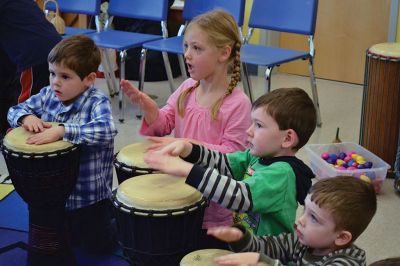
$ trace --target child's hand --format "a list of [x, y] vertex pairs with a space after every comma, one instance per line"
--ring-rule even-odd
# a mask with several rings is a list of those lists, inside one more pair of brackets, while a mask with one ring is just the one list
[[238, 253], [221, 256], [214, 259], [215, 262], [220, 266], [251, 266], [259, 264], [257, 263], [259, 259], [259, 254], [254, 252], [246, 252], [244, 253]]
[[148, 151], [153, 151], [160, 150], [171, 143], [177, 141], [177, 138], [169, 137], [147, 137], [147, 140], [151, 141], [151, 143], [148, 149]]
[[51, 143], [59, 140], [63, 138], [65, 131], [64, 127], [62, 126], [56, 126], [54, 127], [48, 128], [43, 131], [44, 132], [37, 133], [28, 138], [26, 142], [28, 144], [38, 144], [36, 145], [42, 144]]
[[129, 98], [133, 104], [138, 104], [140, 108], [144, 112], [144, 116], [145, 120], [149, 125], [155, 121], [157, 119], [158, 115], [158, 111], [159, 109], [157, 103], [153, 100], [146, 94], [142, 92], [136, 87], [133, 84], [126, 80], [121, 80], [120, 85], [122, 89], [122, 90]]
[[225, 242], [235, 242], [239, 240], [243, 237], [243, 232], [239, 229], [234, 227], [230, 227], [224, 226], [223, 227], [219, 227], [209, 228], [207, 232], [208, 235], [211, 235], [218, 239], [219, 239]]
[[151, 168], [156, 169], [164, 173], [176, 176], [187, 177], [191, 170], [193, 166], [193, 164], [184, 161], [180, 158], [176, 156], [172, 156], [167, 153], [163, 153], [162, 150], [157, 151], [150, 151], [145, 154], [144, 160]]
[[38, 133], [38, 132], [42, 132], [45, 130], [43, 129], [50, 128], [51, 126], [51, 124], [43, 121], [37, 117], [33, 115], [28, 115], [24, 117], [23, 117], [21, 121], [21, 126], [27, 130], [28, 131]]

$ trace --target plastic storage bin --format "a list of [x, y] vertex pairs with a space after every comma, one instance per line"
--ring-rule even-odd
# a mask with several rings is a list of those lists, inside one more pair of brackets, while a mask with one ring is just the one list
[[[387, 171], [391, 166], [374, 154], [356, 143], [344, 142], [342, 143], [318, 144], [309, 144], [304, 147], [310, 160], [310, 166], [316, 176], [320, 178], [328, 178], [338, 176], [352, 176], [359, 177], [362, 175], [368, 176], [374, 186], [376, 192], [379, 193], [381, 189], [382, 184], [386, 178]], [[349, 151], [353, 151], [362, 156], [368, 161], [372, 162], [373, 164], [372, 168], [368, 169], [346, 170], [339, 170], [321, 158], [321, 154], [325, 152], [338, 154], [341, 152], [347, 152]]]

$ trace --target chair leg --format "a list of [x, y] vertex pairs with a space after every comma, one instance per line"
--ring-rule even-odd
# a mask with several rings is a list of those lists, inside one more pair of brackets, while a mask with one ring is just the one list
[[138, 86], [139, 90], [143, 92], [144, 90], [144, 88], [145, 70], [146, 61], [147, 49], [143, 48], [142, 47], [140, 59], [139, 72], [139, 82]]
[[318, 96], [316, 82], [313, 66], [313, 58], [310, 58], [309, 61], [309, 65], [310, 79], [312, 91], [313, 100], [317, 113], [317, 126], [320, 127], [321, 127], [322, 123], [319, 105], [319, 101]]
[[251, 102], [253, 102], [253, 98], [251, 86], [251, 81], [248, 72], [247, 66], [245, 63], [241, 63], [241, 75], [244, 92], [247, 94]]
[[[123, 93], [119, 84], [118, 97], [119, 95], [119, 120], [122, 124], [124, 121], [124, 100]], [[125, 63], [127, 55], [127, 54], [126, 50], [124, 50], [120, 52], [120, 80], [124, 80], [125, 78]]]
[[265, 77], [266, 81], [265, 86], [265, 93], [269, 93], [271, 89], [271, 76], [273, 68], [273, 65], [272, 67], [268, 67], [266, 68]]
[[182, 77], [185, 81], [188, 78], [186, 70], [186, 68], [183, 56], [182, 55], [178, 55], [178, 59], [181, 72]]
[[171, 93], [173, 93], [175, 90], [175, 86], [173, 81], [173, 77], [171, 67], [169, 60], [168, 53], [166, 52], [162, 52], [163, 59], [168, 81], [169, 83]]
[[101, 49], [101, 54], [103, 58], [104, 66], [103, 64], [105, 78], [107, 82], [108, 87], [110, 96], [112, 97], [117, 94], [118, 89], [117, 91], [118, 86], [116, 80], [115, 74], [113, 70], [112, 69], [111, 62], [108, 53], [107, 49]]

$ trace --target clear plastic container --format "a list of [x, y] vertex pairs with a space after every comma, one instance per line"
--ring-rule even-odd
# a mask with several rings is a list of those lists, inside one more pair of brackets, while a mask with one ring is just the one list
[[[356, 143], [344, 142], [342, 143], [318, 144], [309, 144], [304, 147], [310, 160], [310, 166], [316, 176], [320, 178], [328, 178], [338, 176], [352, 176], [359, 177], [363, 175], [367, 176], [374, 186], [376, 192], [379, 193], [383, 183], [386, 178], [387, 171], [391, 166], [374, 154]], [[368, 169], [346, 170], [339, 170], [321, 158], [321, 154], [325, 152], [338, 154], [341, 152], [347, 152], [349, 151], [353, 151], [359, 155], [363, 156], [365, 160], [373, 163], [372, 168]]]

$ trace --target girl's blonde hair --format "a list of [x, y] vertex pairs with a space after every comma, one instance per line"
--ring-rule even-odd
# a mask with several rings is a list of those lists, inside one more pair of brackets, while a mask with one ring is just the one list
[[[238, 26], [232, 15], [222, 10], [214, 10], [195, 17], [188, 25], [187, 32], [194, 25], [198, 26], [203, 31], [207, 34], [210, 41], [218, 48], [222, 48], [226, 46], [231, 46], [231, 53], [229, 59], [231, 66], [231, 80], [226, 92], [222, 97], [215, 102], [211, 108], [212, 119], [217, 120], [219, 110], [225, 97], [231, 94], [233, 90], [237, 85], [240, 80], [240, 59], [241, 37], [239, 33]], [[183, 117], [185, 113], [185, 102], [188, 95], [201, 84], [199, 80], [195, 85], [184, 91], [178, 96], [177, 107], [179, 115]]]

